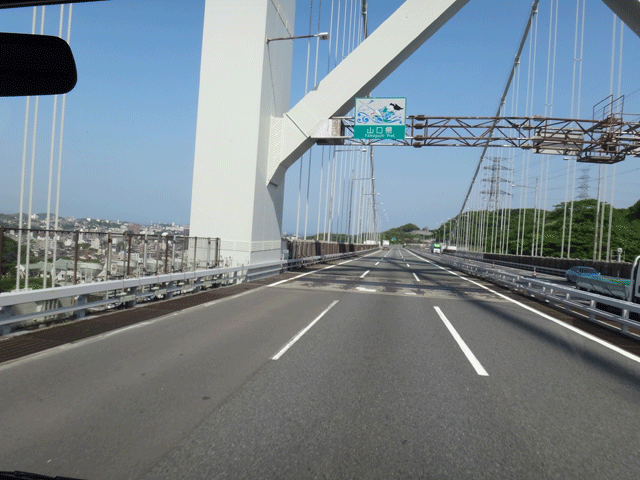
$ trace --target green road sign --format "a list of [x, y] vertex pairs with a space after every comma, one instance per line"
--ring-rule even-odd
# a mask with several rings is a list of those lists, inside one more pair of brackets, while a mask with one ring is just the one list
[[379, 98], [366, 97], [366, 98], [355, 98], [354, 139], [385, 140], [383, 139], [400, 140], [405, 138], [405, 120], [406, 98]]

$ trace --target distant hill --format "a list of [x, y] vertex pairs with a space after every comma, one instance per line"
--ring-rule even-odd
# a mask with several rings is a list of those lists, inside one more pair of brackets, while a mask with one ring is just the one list
[[422, 230], [416, 225], [412, 223], [408, 223], [408, 224], [390, 229], [382, 233], [380, 237], [384, 240], [388, 240], [392, 243], [418, 243], [423, 242], [429, 238], [432, 232], [428, 232], [426, 228]]

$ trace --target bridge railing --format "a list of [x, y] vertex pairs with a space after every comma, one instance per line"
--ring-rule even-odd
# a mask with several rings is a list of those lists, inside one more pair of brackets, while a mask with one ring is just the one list
[[220, 267], [110, 280], [49, 288], [5, 293], [0, 293], [0, 335], [5, 335], [17, 329], [31, 326], [35, 324], [57, 321], [71, 317], [82, 318], [88, 313], [97, 312], [120, 307], [132, 307], [139, 303], [159, 299], [169, 299], [177, 295], [192, 293], [210, 288], [236, 284], [267, 276], [278, 274], [291, 269], [342, 258], [355, 256], [356, 252], [342, 253], [232, 267]]
[[[483, 278], [515, 291], [526, 294], [547, 302], [552, 306], [580, 316], [584, 319], [615, 330], [627, 336], [638, 339], [639, 335], [629, 332], [629, 327], [640, 328], [640, 305], [638, 304], [576, 289], [575, 287], [555, 284], [551, 282], [517, 274], [509, 273], [486, 264], [468, 259], [457, 258], [449, 255], [433, 255], [417, 250], [415, 253], [441, 264], [445, 264], [471, 275]], [[620, 326], [616, 327], [608, 322], [614, 322]]]
[[[4, 279], [4, 290], [55, 287], [130, 278], [151, 277], [164, 274], [199, 270], [221, 266], [220, 255], [220, 238], [193, 237], [166, 232], [147, 233], [41, 229], [12, 228], [0, 227], [0, 278]], [[13, 277], [16, 286], [9, 288], [8, 277]]]

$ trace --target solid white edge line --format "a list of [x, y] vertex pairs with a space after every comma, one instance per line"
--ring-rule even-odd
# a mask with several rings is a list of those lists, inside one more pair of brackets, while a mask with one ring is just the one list
[[438, 306], [434, 306], [434, 308], [441, 319], [451, 334], [458, 344], [469, 361], [472, 365], [478, 375], [483, 376], [488, 376], [488, 374], [472, 352], [446, 317]]
[[360, 277], [361, 278], [363, 278], [371, 271], [369, 270], [365, 271]]
[[443, 267], [431, 261], [413, 254], [418, 258], [426, 262], [436, 266], [443, 270], [484, 289], [500, 297], [540, 316], [556, 324], [595, 342], [609, 349], [618, 353], [635, 362], [640, 363], [640, 357], [626, 351], [612, 344], [579, 329], [571, 325], [565, 323], [553, 317], [526, 305], [516, 300], [510, 298], [483, 285], [467, 278], [457, 273]]
[[418, 277], [415, 273], [416, 272], [412, 272], [417, 281], [420, 282], [420, 279]]
[[180, 314], [185, 314], [191, 311], [206, 308], [221, 303], [242, 297], [261, 290], [269, 286], [267, 285], [243, 292], [227, 297], [225, 297], [205, 303], [186, 308], [177, 312], [169, 313], [158, 317], [134, 324], [126, 326], [94, 336], [67, 343], [45, 350], [4, 362], [0, 364], [0, 371], [51, 355], [88, 344], [106, 339], [110, 337], [133, 329], [163, 321], [172, 318]]
[[[319, 270], [302, 274], [292, 278], [283, 280], [227, 297], [197, 305], [179, 311], [164, 315], [142, 322], [106, 332], [105, 333], [61, 345], [15, 359], [0, 363], [0, 371], [26, 363], [31, 361], [90, 343], [96, 342], [127, 331], [133, 329], [148, 325], [168, 319], [195, 309], [200, 309], [212, 306], [219, 303], [231, 300], [253, 293], [257, 292], [265, 288], [276, 286], [289, 281], [320, 271], [336, 267], [337, 265], [333, 264]], [[353, 259], [347, 262], [355, 260]]]
[[293, 345], [318, 321], [334, 306], [338, 303], [338, 300], [334, 300], [327, 308], [306, 327], [293, 337], [278, 353], [271, 358], [273, 360], [277, 360]]

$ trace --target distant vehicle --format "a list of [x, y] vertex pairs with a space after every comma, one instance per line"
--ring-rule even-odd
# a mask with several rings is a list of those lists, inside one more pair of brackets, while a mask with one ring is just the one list
[[628, 279], [585, 273], [576, 275], [576, 287], [579, 289], [597, 293], [631, 302], [640, 303], [640, 256], [635, 258], [631, 271], [630, 279]]
[[593, 268], [584, 266], [575, 266], [566, 271], [565, 276], [568, 282], [575, 283], [578, 276], [581, 275], [601, 275], [598, 271]]
[[432, 247], [432, 253], [441, 253], [441, 245], [438, 243], [434, 243]]
[[390, 246], [390, 241], [388, 240], [383, 240], [382, 243], [382, 247], [384, 250], [388, 250]]

